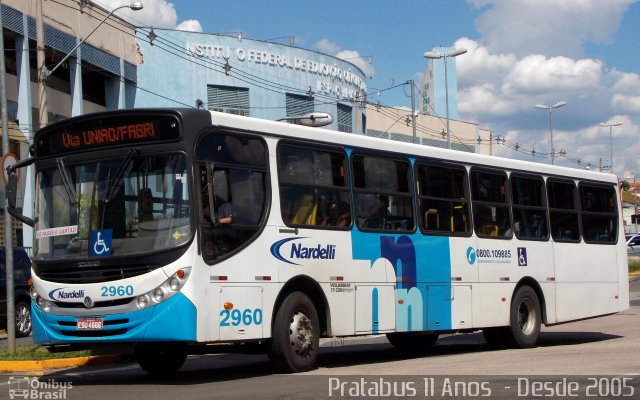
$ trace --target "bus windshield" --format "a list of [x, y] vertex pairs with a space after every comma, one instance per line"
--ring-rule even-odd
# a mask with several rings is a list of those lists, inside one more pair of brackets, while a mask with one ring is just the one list
[[[185, 156], [180, 154], [161, 155], [141, 157], [133, 150], [126, 157], [80, 164], [65, 163], [60, 157], [55, 167], [41, 170], [37, 173], [36, 235], [34, 258], [47, 260], [112, 256], [119, 257], [175, 247], [190, 239], [188, 183]], [[98, 241], [108, 237], [103, 251], [92, 251], [92, 239], [95, 243], [96, 232], [101, 232]]]

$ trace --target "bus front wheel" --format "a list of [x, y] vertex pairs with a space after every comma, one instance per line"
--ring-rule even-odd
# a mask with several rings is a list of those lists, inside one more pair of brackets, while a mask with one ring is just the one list
[[183, 343], [172, 343], [168, 342], [161, 344], [139, 344], [135, 346], [134, 351], [136, 360], [143, 370], [153, 375], [163, 376], [172, 375], [180, 369], [186, 360], [187, 354], [187, 346]]
[[303, 292], [293, 292], [287, 296], [279, 308], [274, 321], [272, 336], [269, 348], [269, 358], [279, 370], [290, 372], [301, 372], [311, 370], [315, 364], [318, 353], [320, 328], [318, 315], [315, 307], [310, 299]]

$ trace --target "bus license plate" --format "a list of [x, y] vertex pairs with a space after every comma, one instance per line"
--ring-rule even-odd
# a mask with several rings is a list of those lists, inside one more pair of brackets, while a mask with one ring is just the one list
[[77, 330], [102, 330], [103, 328], [103, 318], [79, 318], [77, 321]]

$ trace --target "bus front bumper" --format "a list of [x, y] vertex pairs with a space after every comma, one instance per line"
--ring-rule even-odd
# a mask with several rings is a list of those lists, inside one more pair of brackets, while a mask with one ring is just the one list
[[[102, 315], [98, 312], [81, 316], [65, 316], [45, 313], [32, 302], [33, 330], [33, 343], [47, 345], [58, 344], [122, 342], [190, 341], [196, 341], [196, 307], [181, 292], [166, 301], [139, 311], [117, 314]], [[78, 318], [101, 318], [103, 327], [99, 330], [77, 330], [77, 322]]]

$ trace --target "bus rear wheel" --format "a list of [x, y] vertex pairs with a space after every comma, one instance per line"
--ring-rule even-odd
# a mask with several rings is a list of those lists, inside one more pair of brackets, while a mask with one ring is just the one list
[[277, 369], [288, 372], [302, 372], [311, 370], [314, 366], [317, 358], [319, 345], [319, 318], [315, 307], [310, 299], [303, 292], [293, 292], [287, 296], [277, 312], [274, 322], [271, 342], [269, 348], [269, 358]]
[[423, 351], [432, 348], [438, 339], [438, 333], [427, 333], [401, 332], [399, 333], [390, 333], [386, 334], [388, 340], [395, 348], [405, 351]]
[[521, 348], [529, 348], [533, 347], [537, 344], [541, 327], [542, 317], [540, 302], [536, 293], [530, 286], [521, 286], [516, 292], [511, 302], [510, 317], [510, 325], [505, 327], [495, 327], [483, 329], [484, 338], [491, 347], [502, 348], [510, 347]]
[[512, 301], [510, 317], [510, 327], [511, 338], [515, 346], [519, 348], [529, 348], [534, 347], [537, 343], [541, 326], [542, 316], [540, 303], [536, 293], [530, 286], [522, 286], [516, 292]]
[[187, 346], [183, 343], [176, 343], [168, 342], [159, 344], [139, 344], [135, 346], [134, 351], [136, 360], [143, 370], [153, 375], [162, 376], [172, 375], [180, 369], [186, 360], [187, 354]]

